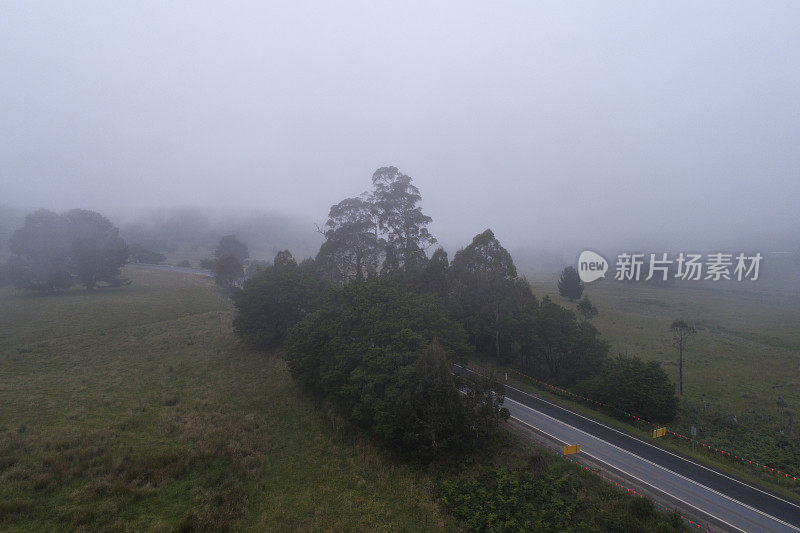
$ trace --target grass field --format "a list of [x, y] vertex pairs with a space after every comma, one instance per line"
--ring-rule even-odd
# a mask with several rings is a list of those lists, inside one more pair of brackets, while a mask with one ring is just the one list
[[19, 293], [5, 287], [0, 293], [0, 529], [15, 531], [64, 530], [164, 531], [187, 530], [463, 530], [466, 525], [440, 507], [437, 494], [444, 478], [461, 482], [497, 468], [513, 471], [527, 468], [532, 457], [543, 458], [542, 480], [554, 488], [555, 508], [545, 499], [538, 504], [574, 529], [614, 531], [631, 523], [627, 516], [670, 532], [683, 526], [674, 517], [654, 516], [643, 502], [558, 459], [510, 432], [480, 456], [462, 464], [415, 466], [388, 455], [355, 434], [332, 428], [328, 417], [297, 392], [279, 355], [255, 353], [238, 343], [231, 333], [231, 304], [201, 277], [130, 267], [125, 272], [134, 282], [127, 287], [86, 292], [78, 290], [51, 296]]
[[[692, 424], [698, 428], [698, 439], [770, 464], [780, 462], [779, 466], [800, 476], [800, 339], [800, 291], [790, 289], [782, 292], [753, 285], [724, 284], [686, 285], [669, 288], [601, 281], [587, 285], [585, 292], [599, 310], [599, 316], [592, 321], [612, 346], [612, 354], [623, 353], [661, 362], [673, 382], [678, 383], [678, 354], [673, 345], [669, 326], [674, 319], [683, 318], [697, 325], [698, 333], [690, 339], [684, 357], [684, 391], [681, 414], [670, 427], [687, 435]], [[555, 276], [529, 279], [537, 297], [548, 295], [560, 304], [574, 308], [575, 304], [558, 296]], [[725, 422], [728, 415], [736, 415], [738, 424], [734, 427]], [[786, 431], [791, 415], [795, 420], [791, 433]]]
[[421, 523], [447, 530], [455, 521], [439, 511], [430, 492], [431, 479], [386, 458], [366, 444], [338, 439], [310, 404], [297, 395], [281, 358], [252, 353], [237, 344], [230, 331], [231, 307], [202, 278], [170, 273], [128, 269], [132, 286], [89, 294], [79, 291], [53, 296], [18, 294], [5, 287], [0, 296], [0, 528], [36, 530], [59, 528], [159, 530], [247, 527], [255, 529], [413, 529]]

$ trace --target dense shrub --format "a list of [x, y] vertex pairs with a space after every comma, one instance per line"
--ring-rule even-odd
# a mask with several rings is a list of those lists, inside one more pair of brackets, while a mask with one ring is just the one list
[[646, 362], [639, 358], [620, 355], [616, 358], [607, 361], [599, 375], [578, 384], [578, 390], [588, 396], [604, 403], [616, 410], [631, 413], [652, 421], [665, 422], [673, 420], [677, 413], [679, 402], [675, 392], [675, 387], [659, 363], [652, 361]]
[[438, 488], [439, 501], [451, 513], [462, 520], [465, 528], [470, 531], [512, 532], [533, 531], [594, 531], [625, 532], [648, 531], [658, 532], [685, 531], [682, 520], [677, 514], [666, 516], [657, 512], [650, 500], [624, 494], [596, 479], [588, 479], [559, 461], [537, 471], [496, 469], [485, 471], [473, 477], [442, 481]]
[[545, 474], [535, 475], [527, 471], [510, 471], [500, 469], [483, 473], [475, 478], [464, 480], [448, 480], [441, 483], [438, 495], [443, 506], [463, 521], [468, 530], [507, 532], [553, 530], [566, 530], [573, 524], [571, 519], [577, 506], [576, 495], [566, 478], [557, 479]]
[[531, 317], [529, 349], [524, 351], [523, 368], [534, 372], [563, 385], [572, 385], [579, 380], [588, 378], [598, 373], [607, 357], [609, 346], [601, 337], [597, 329], [590, 323], [578, 320], [574, 312], [552, 302], [548, 298], [544, 298]]
[[158, 264], [164, 263], [166, 261], [166, 257], [163, 253], [156, 252], [146, 248], [140, 244], [136, 243], [129, 244], [129, 257], [130, 261], [135, 263]]
[[500, 419], [507, 416], [507, 411], [501, 408], [502, 395], [494, 395], [489, 388], [475, 382], [465, 384], [467, 395], [459, 394], [457, 378], [452, 375], [450, 364], [457, 355], [468, 353], [463, 328], [443, 315], [434, 296], [414, 294], [386, 280], [353, 283], [328, 293], [319, 310], [308, 315], [291, 330], [287, 342], [287, 360], [293, 377], [308, 392], [332, 403], [342, 416], [379, 439], [383, 443], [426, 460], [443, 452], [464, 449], [488, 437]]
[[266, 266], [243, 283], [243, 290], [233, 295], [233, 302], [239, 312], [234, 320], [235, 331], [257, 348], [267, 349], [276, 347], [283, 342], [289, 329], [299, 321], [308, 313], [316, 309], [327, 287], [327, 281], [292, 264], [282, 267]]

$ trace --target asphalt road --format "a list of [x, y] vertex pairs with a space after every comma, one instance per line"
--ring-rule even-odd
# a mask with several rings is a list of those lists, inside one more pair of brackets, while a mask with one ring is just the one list
[[582, 454], [610, 467], [618, 473], [650, 487], [653, 492], [666, 496], [696, 510], [701, 514], [710, 517], [710, 521], [720, 523], [731, 529], [749, 532], [800, 532], [800, 506], [775, 495], [695, 462], [651, 443], [629, 435], [572, 411], [515, 388], [507, 386], [505, 404], [514, 419], [565, 444], [580, 444]]
[[128, 266], [136, 268], [174, 272], [210, 277], [213, 275], [209, 270], [186, 267], [180, 267], [172, 265], [162, 264], [132, 263], [128, 263]]

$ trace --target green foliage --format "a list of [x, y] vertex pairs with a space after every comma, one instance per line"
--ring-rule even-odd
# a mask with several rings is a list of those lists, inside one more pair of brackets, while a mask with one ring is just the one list
[[571, 299], [570, 301], [580, 298], [584, 289], [584, 285], [574, 267], [568, 266], [563, 270], [558, 282], [558, 288], [560, 296]]
[[[616, 533], [623, 531], [684, 531], [683, 522], [657, 513], [651, 501], [622, 494], [605, 487], [591, 487], [597, 480], [588, 480], [569, 466], [554, 462], [536, 471], [498, 468], [484, 471], [473, 477], [445, 480], [439, 484], [439, 499], [442, 505], [463, 521], [466, 531], [496, 532], [553, 531], [608, 531]], [[592, 506], [591, 499], [600, 500]], [[593, 494], [599, 489], [603, 494]]]
[[421, 291], [436, 294], [439, 298], [443, 300], [447, 297], [448, 283], [448, 273], [449, 263], [446, 251], [439, 246], [434, 252], [429, 260], [426, 264], [421, 276]]
[[215, 264], [213, 271], [216, 283], [226, 289], [232, 289], [244, 276], [244, 270], [241, 262], [234, 255], [229, 255], [219, 259]]
[[363, 280], [376, 275], [385, 242], [377, 235], [377, 224], [374, 205], [367, 200], [360, 198], [348, 198], [331, 207], [325, 227], [324, 235], [326, 240], [320, 248], [317, 259], [323, 267], [326, 276], [334, 282], [343, 283], [355, 280]]
[[247, 265], [245, 272], [246, 277], [250, 278], [256, 274], [265, 270], [271, 265], [269, 261], [261, 260], [250, 260]]
[[370, 199], [375, 211], [378, 228], [385, 237], [386, 255], [382, 268], [383, 273], [390, 273], [397, 270], [407, 271], [422, 266], [426, 259], [425, 250], [437, 242], [427, 229], [427, 225], [433, 220], [424, 214], [418, 204], [422, 198], [418, 188], [412, 184], [412, 178], [402, 173], [394, 166], [378, 168], [372, 176], [373, 190]]
[[130, 261], [134, 263], [159, 264], [166, 262], [166, 257], [164, 254], [156, 252], [146, 248], [140, 244], [136, 243], [129, 244], [129, 253]]
[[639, 358], [619, 355], [617, 358], [607, 361], [602, 371], [595, 377], [578, 384], [577, 389], [590, 397], [611, 406], [616, 414], [621, 411], [635, 414], [651, 421], [666, 422], [673, 420], [677, 413], [679, 403], [675, 391], [675, 386], [670, 380], [659, 363], [654, 361], [646, 362]]
[[561, 383], [571, 384], [580, 379], [584, 379], [598, 371], [608, 352], [608, 346], [599, 336], [598, 330], [588, 322], [579, 322], [573, 312], [560, 306], [545, 298], [537, 310], [532, 325], [533, 347], [530, 351], [530, 356], [525, 358], [524, 366], [531, 367], [538, 372], [546, 371], [548, 376]]
[[476, 478], [463, 481], [447, 480], [442, 483], [440, 489], [440, 502], [463, 521], [467, 530], [507, 532], [542, 530], [566, 530], [573, 524], [571, 519], [577, 505], [575, 492], [567, 480], [545, 475], [536, 476], [526, 471], [509, 471], [499, 469], [483, 473]]
[[292, 268], [297, 267], [296, 261], [289, 250], [282, 250], [277, 253], [273, 261], [273, 265], [278, 269], [287, 268]]
[[51, 291], [68, 288], [76, 281], [90, 290], [101, 281], [116, 286], [129, 282], [119, 277], [121, 268], [128, 260], [128, 249], [126, 243], [119, 235], [118, 229], [99, 213], [75, 209], [60, 215], [44, 210], [40, 210], [26, 217], [25, 224], [12, 235], [10, 245], [13, 256], [9, 265], [10, 276], [16, 287], [33, 290]]
[[287, 360], [293, 377], [308, 393], [331, 402], [341, 415], [385, 444], [426, 460], [437, 454], [464, 448], [481, 441], [504, 415], [490, 391], [476, 389], [463, 398], [457, 398], [456, 381], [450, 374], [449, 364], [456, 356], [468, 353], [462, 328], [443, 315], [434, 296], [414, 294], [387, 280], [353, 283], [329, 292], [319, 310], [308, 315], [291, 330], [287, 342]]
[[226, 235], [221, 238], [214, 251], [214, 257], [218, 260], [228, 256], [234, 256], [242, 265], [249, 257], [249, 251], [248, 247], [237, 239], [235, 235]]
[[67, 212], [64, 216], [71, 239], [71, 260], [73, 271], [78, 281], [88, 289], [92, 288], [101, 281], [114, 285], [126, 284], [128, 280], [123, 280], [119, 278], [121, 268], [128, 262], [128, 251], [126, 243], [119, 235], [119, 230], [107, 219], [98, 213], [93, 211], [75, 209]]
[[584, 296], [579, 302], [576, 307], [577, 310], [583, 318], [586, 321], [590, 320], [598, 315], [598, 310], [592, 303], [588, 296]]
[[463, 323], [471, 342], [481, 354], [498, 362], [509, 362], [514, 356], [514, 329], [527, 309], [535, 304], [535, 299], [525, 281], [517, 278], [517, 272], [510, 254], [497, 240], [490, 229], [474, 237], [470, 245], [455, 254], [447, 282], [447, 304], [450, 315]]
[[294, 265], [289, 264], [283, 267], [267, 266], [244, 282], [242, 291], [235, 293], [233, 297], [234, 304], [239, 311], [234, 321], [234, 327], [237, 333], [254, 346], [262, 349], [275, 347], [282, 343], [290, 329], [308, 313], [316, 309], [327, 287], [325, 280]]
[[345, 199], [331, 207], [324, 230], [318, 230], [327, 238], [320, 248], [316, 259], [321, 273], [336, 283], [345, 283], [355, 280], [365, 280], [378, 274], [385, 275], [402, 274], [401, 279], [408, 283], [407, 275], [414, 277], [423, 269], [427, 259], [425, 250], [437, 241], [426, 228], [432, 219], [423, 213], [419, 204], [421, 197], [419, 190], [412, 183], [412, 178], [402, 173], [395, 167], [383, 167], [376, 170], [372, 178], [373, 190], [358, 197]]

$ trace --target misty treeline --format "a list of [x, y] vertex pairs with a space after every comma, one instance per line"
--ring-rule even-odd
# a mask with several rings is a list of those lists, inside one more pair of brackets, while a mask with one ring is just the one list
[[451, 373], [451, 363], [475, 357], [489, 366], [510, 365], [560, 384], [591, 390], [609, 403], [660, 421], [674, 418], [677, 408], [674, 387], [658, 364], [645, 363], [637, 358], [608, 358], [609, 347], [588, 319], [597, 312], [594, 308], [581, 318], [548, 298], [537, 299], [524, 277], [519, 276], [511, 255], [488, 228], [450, 260], [442, 247], [426, 253], [437, 241], [427, 228], [432, 219], [421, 210], [421, 194], [410, 178], [394, 167], [383, 167], [374, 172], [371, 191], [333, 205], [322, 231], [326, 239], [316, 256], [297, 263], [286, 250], [269, 266], [252, 276], [232, 296], [238, 311], [234, 324], [237, 332], [259, 349], [271, 349], [284, 344], [291, 374], [307, 393], [330, 404], [341, 417], [387, 443], [429, 459], [441, 452], [470, 447], [490, 436], [494, 427], [508, 414], [501, 408], [502, 384], [475, 380], [468, 384]]
[[182, 245], [194, 249], [214, 250], [223, 236], [232, 234], [245, 243], [256, 256], [271, 257], [279, 250], [291, 248], [303, 255], [311, 254], [319, 247], [320, 237], [309, 231], [310, 225], [292, 217], [275, 213], [249, 212], [245, 210], [229, 214], [219, 214], [215, 210], [192, 207], [184, 207], [150, 211], [131, 222], [121, 225], [121, 234], [130, 243], [136, 243], [146, 249], [161, 253], [175, 253]]

